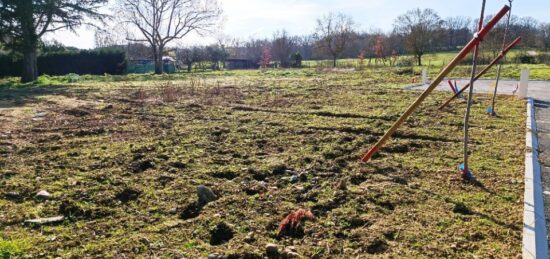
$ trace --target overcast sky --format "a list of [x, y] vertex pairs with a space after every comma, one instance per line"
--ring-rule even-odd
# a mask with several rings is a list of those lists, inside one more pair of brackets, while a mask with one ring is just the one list
[[[358, 29], [363, 31], [377, 28], [386, 31], [391, 30], [394, 19], [399, 15], [413, 8], [431, 8], [437, 11], [442, 18], [458, 15], [478, 18], [481, 6], [481, 0], [219, 0], [223, 8], [225, 18], [220, 30], [223, 34], [240, 39], [271, 37], [274, 31], [284, 29], [293, 35], [311, 34], [315, 27], [315, 22], [318, 17], [329, 12], [341, 12], [352, 16], [358, 26]], [[514, 0], [513, 5], [513, 14], [520, 16], [530, 16], [542, 22], [550, 22], [550, 0]], [[56, 40], [68, 46], [73, 46], [81, 48], [94, 48], [94, 33], [92, 29], [84, 27], [78, 30], [77, 35], [70, 32], [61, 32], [50, 34], [47, 38]], [[487, 14], [494, 14], [509, 0], [487, 0]], [[197, 36], [191, 36], [183, 43], [190, 45], [210, 44], [214, 41], [213, 37], [201, 38]]]

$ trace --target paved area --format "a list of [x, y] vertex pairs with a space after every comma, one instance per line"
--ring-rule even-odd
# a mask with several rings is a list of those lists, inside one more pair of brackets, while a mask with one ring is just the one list
[[539, 153], [539, 159], [541, 167], [542, 185], [545, 215], [546, 215], [546, 223], [547, 229], [550, 229], [550, 99], [544, 100], [535, 100], [535, 114], [538, 133]]
[[[550, 81], [529, 81], [528, 96], [534, 98], [538, 100], [545, 100], [550, 101]], [[514, 80], [501, 80], [499, 84], [498, 94], [507, 95], [514, 95], [516, 89], [520, 81]], [[495, 90], [493, 86], [495, 80], [478, 80], [474, 85], [474, 93], [491, 93]], [[451, 91], [450, 87], [448, 84], [447, 79], [436, 88], [436, 90], [447, 91]], [[470, 81], [467, 79], [456, 79], [459, 90]], [[418, 86], [411, 87], [408, 89], [415, 90], [421, 90], [425, 89], [429, 86], [428, 85]], [[455, 79], [450, 79], [454, 82]]]

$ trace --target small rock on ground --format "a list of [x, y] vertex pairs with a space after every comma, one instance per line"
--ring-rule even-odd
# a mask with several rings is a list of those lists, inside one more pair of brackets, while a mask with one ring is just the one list
[[211, 189], [203, 185], [201, 185], [197, 187], [197, 191], [198, 199], [200, 205], [205, 205], [217, 199], [216, 195], [215, 195]]
[[283, 254], [285, 258], [298, 258], [300, 257], [298, 253], [297, 252], [296, 248], [293, 246], [289, 246], [284, 249]]
[[39, 192], [35, 195], [36, 198], [41, 199], [47, 199], [51, 198], [52, 195], [48, 192], [44, 190], [43, 190]]

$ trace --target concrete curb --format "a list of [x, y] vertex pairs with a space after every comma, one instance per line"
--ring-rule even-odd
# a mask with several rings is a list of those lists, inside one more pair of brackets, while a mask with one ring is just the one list
[[534, 100], [530, 97], [527, 104], [526, 141], [525, 168], [525, 182], [524, 205], [524, 216], [523, 235], [522, 250], [523, 258], [548, 258], [548, 245], [546, 225], [541, 178], [541, 167], [538, 160], [538, 146], [537, 131]]

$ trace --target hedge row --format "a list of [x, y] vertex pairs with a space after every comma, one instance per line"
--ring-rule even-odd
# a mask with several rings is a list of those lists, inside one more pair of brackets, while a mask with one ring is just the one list
[[[64, 75], [72, 73], [83, 75], [85, 74], [98, 75], [108, 74], [115, 75], [125, 74], [127, 62], [124, 50], [114, 49], [98, 49], [96, 50], [89, 50], [71, 51], [48, 53], [39, 56], [37, 61], [38, 63], [38, 71], [39, 75], [47, 74], [48, 75]], [[0, 77], [11, 76], [20, 76], [23, 69], [23, 63], [21, 59], [15, 59], [9, 56], [0, 55]]]

